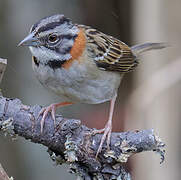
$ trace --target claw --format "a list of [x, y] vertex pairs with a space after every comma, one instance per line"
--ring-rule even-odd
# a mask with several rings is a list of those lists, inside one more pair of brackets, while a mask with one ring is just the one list
[[[112, 126], [109, 122], [105, 125], [107, 126], [103, 129], [104, 131], [103, 130], [104, 133], [101, 139], [101, 141], [96, 154], [96, 158], [97, 158], [99, 153], [101, 152], [103, 145], [103, 144], [106, 139], [107, 144], [107, 149], [110, 150], [110, 139], [112, 130]], [[106, 138], [106, 136], [107, 137], [107, 141]], [[98, 131], [99, 133], [99, 130]]]
[[55, 115], [56, 111], [56, 107], [54, 106], [53, 106], [51, 111], [51, 115], [54, 122], [54, 126], [56, 121]]
[[54, 122], [54, 126], [55, 126], [56, 120], [55, 113], [56, 115], [56, 109], [57, 107], [61, 107], [73, 104], [74, 103], [68, 102], [64, 102], [60, 103], [52, 104], [49, 106], [44, 108], [39, 112], [38, 117], [39, 118], [42, 114], [43, 116], [40, 122], [41, 131], [41, 135], [43, 133], [44, 123], [45, 125], [45, 120], [48, 115], [49, 112], [51, 112], [51, 116]]
[[39, 118], [42, 114], [43, 116], [40, 122], [41, 128], [41, 133], [43, 133], [43, 131], [45, 120], [48, 115], [49, 112], [51, 112], [52, 119], [54, 120], [54, 126], [55, 124], [55, 116], [56, 108], [56, 104], [51, 104], [51, 105], [47, 107], [42, 109], [39, 114], [38, 116]]

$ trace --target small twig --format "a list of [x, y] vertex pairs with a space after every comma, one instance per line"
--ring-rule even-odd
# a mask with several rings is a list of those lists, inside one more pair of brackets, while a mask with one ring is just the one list
[[6, 69], [7, 64], [7, 60], [5, 59], [0, 58], [0, 83], [1, 83], [4, 73]]
[[13, 180], [12, 176], [11, 178], [9, 178], [7, 174], [1, 165], [0, 163], [0, 180]]

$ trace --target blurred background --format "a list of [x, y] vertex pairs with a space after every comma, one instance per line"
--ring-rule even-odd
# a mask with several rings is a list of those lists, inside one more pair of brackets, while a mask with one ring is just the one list
[[[38, 104], [46, 106], [51, 103], [61, 101], [61, 98], [49, 92], [41, 86], [33, 74], [31, 66], [31, 55], [28, 48], [21, 48], [17, 47], [18, 42], [22, 40], [27, 34], [32, 24], [45, 16], [60, 13], [64, 14], [77, 23], [89, 25], [105, 33], [112, 35], [130, 45], [145, 42], [168, 42], [171, 46], [165, 50], [148, 52], [141, 57], [140, 64], [138, 68], [133, 72], [126, 75], [123, 80], [119, 90], [119, 96], [116, 106], [113, 121], [113, 130], [116, 131], [144, 129], [149, 129], [153, 128], [166, 144], [166, 160], [161, 166], [159, 156], [151, 152], [141, 153], [132, 157], [128, 165], [134, 180], [145, 180], [161, 179], [168, 180], [172, 179], [177, 180], [181, 180], [181, 143], [180, 139], [181, 133], [181, 113], [180, 109], [181, 103], [181, 85], [180, 81], [181, 77], [181, 22], [180, 24], [181, 14], [180, 10], [181, 4], [181, 0], [125, 0], [98, 0], [27, 0], [0, 0], [0, 57], [8, 59], [8, 66], [1, 86], [4, 96], [20, 98], [24, 104], [33, 105]], [[46, 147], [28, 142], [21, 138], [14, 142], [0, 134], [0, 162], [7, 172], [9, 176], [13, 176], [17, 180], [46, 180], [44, 179], [62, 180], [66, 179], [71, 180], [75, 179], [75, 176], [68, 173], [66, 166], [56, 167], [50, 159]], [[64, 108], [59, 111], [66, 117], [79, 118], [85, 124], [90, 127], [102, 128], [108, 117], [108, 103], [97, 105], [84, 105], [78, 104]]]

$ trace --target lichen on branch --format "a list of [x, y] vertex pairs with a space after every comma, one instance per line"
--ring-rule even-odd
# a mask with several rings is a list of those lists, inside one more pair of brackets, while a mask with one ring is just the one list
[[39, 113], [41, 109], [39, 105], [31, 106], [23, 105], [19, 99], [9, 99], [4, 97], [0, 97], [0, 131], [1, 131], [14, 137], [16, 135], [24, 137], [26, 139], [30, 139], [32, 142], [42, 144], [48, 147], [48, 151], [51, 157], [57, 164], [68, 163], [70, 166], [70, 170], [78, 175], [82, 179], [103, 179], [116, 179], [129, 180], [131, 179], [130, 174], [125, 171], [122, 164], [126, 163], [131, 155], [144, 151], [155, 151], [161, 155], [161, 163], [164, 159], [164, 149], [163, 151], [164, 144], [157, 135], [155, 137], [153, 130], [130, 131], [128, 132], [112, 133], [110, 149], [109, 152], [105, 143], [102, 150], [97, 159], [95, 157], [102, 135], [103, 134], [97, 134], [93, 136], [90, 134], [93, 130], [81, 124], [81, 120], [63, 118], [61, 115], [57, 115], [56, 120], [56, 126], [50, 116], [47, 117], [43, 133], [40, 132], [40, 121], [41, 117], [37, 119]]

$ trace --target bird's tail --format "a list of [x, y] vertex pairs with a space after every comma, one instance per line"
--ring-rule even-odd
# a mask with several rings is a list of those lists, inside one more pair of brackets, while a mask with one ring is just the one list
[[131, 49], [133, 53], [136, 57], [143, 53], [144, 52], [152, 50], [165, 48], [168, 47], [168, 44], [164, 43], [145, 43], [143, 44], [139, 44], [131, 47]]

